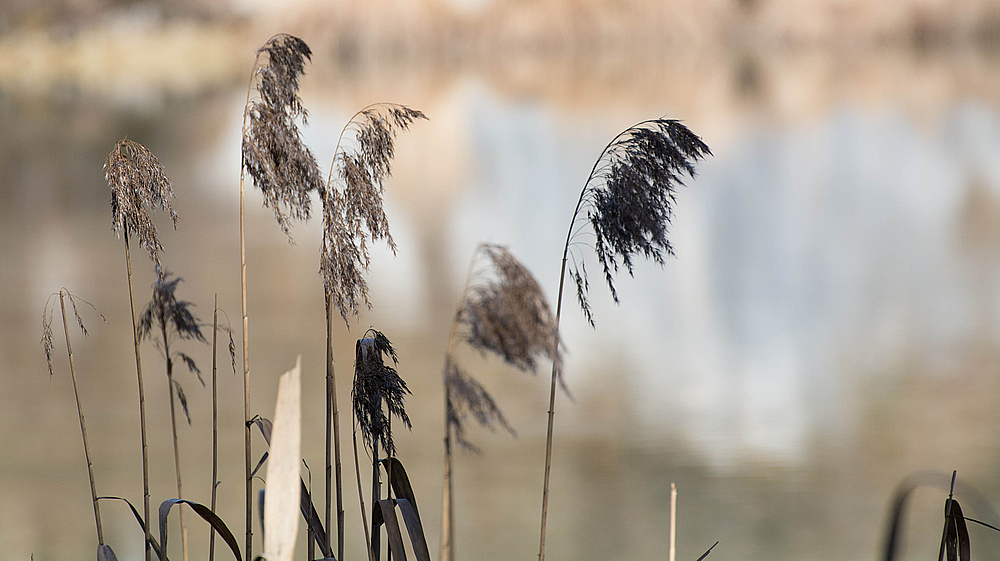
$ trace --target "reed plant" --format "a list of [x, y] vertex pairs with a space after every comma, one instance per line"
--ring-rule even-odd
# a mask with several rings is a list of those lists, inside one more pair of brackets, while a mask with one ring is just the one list
[[[184, 499], [183, 491], [175, 406], [175, 394], [190, 426], [191, 420], [187, 399], [181, 384], [174, 376], [175, 359], [182, 361], [191, 373], [195, 374], [203, 386], [205, 385], [200, 370], [192, 357], [186, 353], [176, 350], [176, 344], [186, 340], [193, 340], [208, 344], [201, 331], [201, 322], [193, 315], [191, 308], [195, 306], [190, 302], [176, 299], [176, 289], [183, 278], [177, 277], [170, 278], [172, 274], [161, 269], [153, 286], [152, 298], [139, 318], [138, 331], [140, 341], [149, 339], [164, 357], [168, 384], [173, 449], [177, 494], [176, 499]], [[188, 560], [188, 542], [183, 505], [179, 509], [182, 537], [182, 549], [184, 561]]]
[[172, 185], [157, 158], [144, 146], [127, 138], [118, 142], [107, 157], [104, 166], [105, 176], [111, 191], [112, 222], [114, 231], [123, 239], [127, 274], [138, 387], [143, 475], [143, 519], [145, 538], [145, 560], [150, 561], [151, 534], [150, 530], [148, 456], [144, 392], [139, 345], [139, 335], [135, 312], [129, 242], [130, 235], [134, 235], [148, 254], [156, 269], [160, 269], [159, 254], [163, 249], [158, 239], [156, 228], [150, 215], [150, 210], [157, 207], [168, 212], [175, 229], [177, 222], [177, 214], [173, 209], [169, 199], [173, 196]]
[[53, 374], [54, 340], [52, 326], [54, 315], [54, 297], [58, 297], [59, 308], [65, 337], [67, 354], [80, 426], [88, 473], [95, 520], [98, 545], [98, 557], [113, 559], [114, 555], [109, 546], [105, 544], [95, 480], [82, 404], [80, 398], [77, 378], [66, 314], [65, 300], [69, 300], [77, 323], [86, 338], [88, 331], [79, 313], [77, 300], [93, 309], [106, 322], [104, 316], [97, 311], [93, 304], [63, 287], [58, 292], [51, 295], [43, 307], [42, 330], [42, 342], [45, 354], [50, 378]]
[[337, 557], [342, 560], [344, 552], [344, 511], [342, 499], [342, 469], [340, 446], [339, 415], [336, 388], [332, 309], [336, 308], [349, 330], [351, 316], [359, 317], [361, 305], [371, 309], [367, 284], [363, 273], [369, 269], [370, 259], [367, 242], [385, 241], [395, 255], [396, 248], [383, 207], [384, 181], [391, 173], [391, 163], [395, 150], [394, 138], [398, 132], [405, 130], [417, 119], [427, 119], [423, 113], [399, 104], [379, 103], [367, 106], [353, 115], [344, 126], [338, 138], [326, 184], [319, 192], [323, 207], [323, 237], [321, 246], [320, 269], [324, 286], [327, 339], [326, 382], [327, 395], [326, 442], [326, 501], [325, 526], [331, 530], [331, 488], [335, 484], [338, 540]]
[[295, 219], [308, 219], [310, 211], [310, 192], [322, 189], [322, 181], [317, 163], [309, 149], [303, 144], [296, 120], [306, 121], [307, 113], [298, 94], [299, 81], [304, 71], [305, 62], [311, 58], [311, 51], [304, 41], [291, 35], [279, 34], [269, 39], [257, 52], [248, 87], [241, 134], [240, 213], [241, 276], [245, 433], [246, 534], [245, 557], [250, 560], [252, 553], [252, 481], [251, 458], [250, 369], [246, 281], [245, 215], [244, 187], [245, 175], [249, 174], [262, 194], [264, 205], [273, 210], [277, 224], [290, 239], [290, 220]]
[[460, 302], [451, 326], [443, 373], [445, 421], [444, 451], [445, 457], [442, 509], [441, 561], [451, 561], [454, 557], [454, 510], [452, 440], [466, 450], [478, 453], [479, 449], [466, 438], [466, 425], [469, 417], [491, 430], [500, 427], [512, 435], [516, 434], [491, 395], [480, 382], [458, 363], [455, 353], [458, 343], [464, 342], [484, 355], [495, 355], [522, 372], [535, 373], [538, 359], [543, 357], [557, 364], [561, 362], [559, 346], [554, 317], [543, 290], [528, 269], [505, 247], [493, 244], [478, 244], [471, 260]]
[[[675, 254], [667, 235], [676, 201], [676, 187], [683, 184], [684, 176], [694, 177], [695, 163], [711, 153], [707, 145], [678, 120], [656, 119], [641, 122], [619, 133], [602, 150], [585, 182], [571, 217], [562, 258], [556, 309], [554, 345], [558, 345], [558, 332], [565, 279], [568, 270], [576, 286], [578, 302], [590, 326], [596, 326], [588, 300], [589, 284], [582, 254], [578, 255], [580, 243], [577, 238], [589, 225], [594, 238], [594, 249], [613, 300], [619, 302], [613, 279], [622, 267], [632, 276], [635, 257], [650, 259], [662, 266], [666, 257]], [[538, 561], [544, 561], [556, 389], [560, 375], [558, 362], [554, 360], [551, 375]]]

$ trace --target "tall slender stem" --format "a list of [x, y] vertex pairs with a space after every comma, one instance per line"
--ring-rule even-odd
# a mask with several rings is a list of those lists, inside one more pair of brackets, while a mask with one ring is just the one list
[[[218, 413], [217, 390], [217, 345], [218, 323], [218, 296], [216, 292], [214, 299], [212, 355], [212, 379], [213, 385], [212, 389], [213, 409], [213, 455], [212, 474], [211, 507], [212, 512], [216, 511], [218, 476]], [[215, 530], [213, 525], [210, 530], [209, 557], [209, 561], [214, 561]]]
[[[547, 430], [546, 451], [540, 532], [540, 541], [538, 559], [544, 561], [548, 499], [552, 451], [556, 386], [559, 365], [557, 361], [553, 361], [551, 378]], [[572, 235], [573, 227], [587, 191], [587, 186], [597, 167], [597, 163], [603, 158], [604, 151], [595, 163], [587, 182], [582, 190], [573, 214], [567, 236], [561, 263], [561, 268], [555, 320], [556, 329], [553, 343], [554, 349], [558, 349], [559, 339], [559, 328], [568, 250]]]
[[358, 456], [357, 445], [356, 431], [352, 431], [353, 448], [359, 501], [360, 502], [361, 514], [364, 530], [369, 561], [374, 561], [371, 544], [371, 539], [368, 522], [367, 515], [363, 498], [363, 493]]
[[95, 481], [92, 464], [90, 457], [85, 421], [79, 394], [75, 369], [68, 329], [64, 301], [64, 290], [60, 290], [59, 295], [60, 305], [65, 336], [69, 363], [81, 429], [85, 455], [87, 464], [95, 518], [97, 534], [99, 545], [104, 545], [103, 534], [100, 513], [97, 497]]
[[[241, 262], [241, 296], [242, 318], [242, 351], [243, 357], [245, 429], [245, 480], [246, 488], [245, 505], [246, 509], [245, 516], [246, 539], [244, 559], [252, 559], [252, 478], [251, 455], [250, 372], [248, 350], [248, 330], [246, 276], [245, 217], [245, 189], [244, 185], [245, 177], [245, 160], [241, 158], [240, 187], [240, 240]], [[241, 145], [246, 139], [246, 126], [251, 90], [258, 66], [259, 58], [259, 52], [251, 73], [244, 110], [241, 138]]]
[[123, 232], [128, 281], [133, 333], [139, 396], [140, 422], [143, 472], [143, 498], [145, 542], [145, 561], [151, 561], [151, 546], [150, 517], [149, 500], [150, 502], [148, 459], [146, 432], [146, 423], [144, 401], [144, 389], [142, 377], [138, 333], [135, 318], [135, 310], [133, 292], [127, 226]]
[[461, 300], [450, 330], [444, 370], [445, 418], [445, 430], [444, 443], [445, 465], [442, 504], [442, 525], [440, 561], [454, 561], [454, 515], [452, 474], [451, 427], [449, 413], [452, 407], [450, 389], [448, 379], [455, 349], [461, 313], [464, 308], [476, 261], [483, 244], [479, 243], [474, 251], [466, 277], [461, 295]]
[[[176, 423], [174, 382], [172, 375], [173, 365], [169, 349], [169, 342], [167, 337], [166, 318], [161, 318], [160, 324], [166, 358], [166, 369], [169, 392], [172, 435], [177, 491], [177, 498], [183, 500], [182, 481], [179, 457], [179, 447]], [[184, 503], [178, 504], [182, 536], [182, 554], [184, 561], [188, 560], [187, 534], [184, 513]]]
[[[331, 311], [331, 301], [332, 295], [327, 294], [325, 300], [326, 319], [327, 325], [327, 377], [326, 381], [327, 397], [326, 450], [326, 512], [325, 524], [329, 542], [331, 531], [331, 477], [335, 468], [336, 505], [337, 511], [337, 560], [343, 561], [344, 539], [344, 512], [342, 496], [342, 472], [338, 406], [335, 377], [335, 356], [332, 338], [333, 322]], [[331, 465], [331, 439], [334, 459]], [[331, 437], [331, 421], [332, 423], [332, 440]]]
[[676, 557], [676, 508], [677, 492], [675, 484], [672, 481], [671, 486], [669, 539], [669, 546], [668, 561], [675, 561]]

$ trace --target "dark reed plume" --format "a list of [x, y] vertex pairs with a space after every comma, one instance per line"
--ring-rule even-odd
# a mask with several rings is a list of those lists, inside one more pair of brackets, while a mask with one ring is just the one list
[[53, 355], [53, 337], [52, 324], [55, 308], [52, 298], [58, 295], [59, 305], [64, 331], [68, 359], [76, 402], [89, 478], [97, 533], [99, 555], [106, 548], [110, 549], [104, 543], [101, 519], [92, 464], [90, 456], [85, 420], [79, 394], [77, 380], [66, 315], [65, 299], [70, 301], [76, 321], [85, 337], [89, 335], [77, 307], [77, 300], [93, 309], [101, 318], [107, 324], [105, 317], [89, 302], [78, 295], [75, 295], [65, 288], [61, 288], [59, 292], [52, 294], [43, 307], [42, 344], [45, 352], [49, 374], [53, 375], [52, 359]]
[[[349, 315], [359, 316], [362, 303], [369, 308], [368, 287], [363, 275], [370, 263], [367, 241], [385, 240], [394, 253], [396, 248], [383, 207], [384, 180], [390, 176], [395, 147], [394, 138], [399, 131], [406, 130], [415, 119], [426, 119], [423, 113], [398, 104], [379, 103], [368, 106], [358, 112], [346, 123], [339, 136], [326, 186], [319, 192], [323, 208], [323, 234], [320, 259], [320, 272], [323, 277], [327, 334], [326, 506], [325, 524], [331, 528], [331, 487], [336, 486], [338, 542], [338, 558], [343, 559], [344, 537], [344, 512], [342, 500], [342, 475], [340, 449], [339, 412], [337, 401], [332, 337], [333, 321], [331, 310], [336, 307], [349, 329]], [[344, 139], [349, 130], [353, 137]]]
[[[694, 163], [711, 154], [708, 145], [677, 120], [655, 119], [641, 122], [618, 134], [602, 151], [585, 182], [571, 219], [562, 259], [555, 323], [558, 330], [568, 256], [573, 257], [570, 273], [576, 285], [578, 302], [590, 326], [595, 326], [588, 298], [589, 284], [582, 257], [569, 251], [577, 248], [576, 237], [589, 223], [595, 237], [594, 248], [613, 298], [618, 303], [618, 296], [614, 286], [614, 276], [622, 266], [632, 275], [635, 256], [641, 256], [663, 265], [665, 255], [673, 255], [673, 248], [667, 237], [676, 201], [676, 187], [683, 184], [683, 176], [693, 177], [695, 173]], [[559, 374], [558, 364], [553, 363], [550, 392], [540, 534], [539, 561], [544, 561], [544, 556], [556, 385]]]
[[[368, 535], [367, 516], [364, 506], [357, 455], [356, 434], [360, 430], [365, 447], [371, 452], [372, 466], [372, 508], [380, 499], [379, 464], [379, 448], [384, 449], [388, 458], [396, 452], [391, 430], [391, 419], [394, 415], [409, 429], [413, 428], [404, 408], [405, 396], [411, 392], [394, 367], [385, 364], [385, 357], [391, 358], [394, 366], [398, 364], [398, 357], [391, 343], [381, 332], [370, 328], [356, 344], [355, 374], [352, 389], [352, 402], [355, 427], [354, 453], [363, 521]], [[367, 536], [369, 556], [372, 560], [371, 538]]]
[[[165, 357], [169, 392], [173, 447], [178, 500], [183, 498], [182, 483], [174, 399], [175, 390], [189, 425], [191, 420], [186, 397], [180, 382], [175, 379], [173, 373], [174, 359], [180, 359], [191, 373], [195, 374], [204, 386], [200, 371], [195, 362], [188, 354], [171, 349], [171, 345], [186, 340], [194, 340], [208, 344], [201, 331], [201, 324], [191, 311], [194, 304], [183, 300], [177, 300], [175, 293], [178, 285], [183, 279], [179, 277], [171, 278], [171, 273], [160, 270], [156, 281], [153, 286], [152, 299], [140, 317], [137, 330], [140, 340], [151, 340]], [[187, 536], [183, 507], [180, 511], [182, 535], [183, 558], [187, 560]], [[160, 331], [158, 336], [154, 330]]]
[[[245, 558], [252, 559], [252, 486], [251, 463], [249, 343], [246, 286], [245, 214], [244, 187], [245, 173], [249, 173], [262, 193], [265, 205], [274, 211], [276, 220], [284, 233], [290, 237], [290, 219], [308, 219], [310, 212], [309, 191], [322, 190], [322, 181], [316, 160], [302, 142], [296, 118], [306, 121], [307, 113], [298, 95], [299, 81], [304, 71], [305, 62], [311, 58], [311, 51], [304, 41], [291, 35], [279, 34], [271, 38], [257, 51], [249, 83], [241, 133], [240, 214], [241, 277], [245, 425], [245, 519], [246, 533]], [[250, 101], [255, 83], [258, 97]]]
[[[146, 435], [144, 396], [138, 333], [136, 322], [129, 244], [129, 234], [135, 234], [148, 253], [156, 269], [160, 268], [159, 253], [162, 249], [149, 213], [151, 208], [159, 207], [168, 212], [176, 229], [177, 215], [169, 201], [173, 194], [171, 184], [157, 158], [142, 145], [126, 138], [117, 143], [104, 164], [105, 176], [111, 190], [111, 205], [114, 230], [123, 238], [128, 283], [138, 386], [143, 473], [143, 497], [144, 521], [150, 521], [149, 504], [148, 449]], [[145, 560], [150, 561], [152, 537], [148, 522], [145, 526]]]
[[557, 363], [561, 362], [559, 350], [552, 343], [558, 338], [554, 317], [543, 291], [528, 269], [505, 247], [493, 244], [480, 244], [474, 253], [460, 303], [451, 328], [444, 370], [445, 402], [445, 463], [441, 561], [450, 561], [453, 557], [453, 542], [452, 437], [463, 448], [478, 453], [479, 449], [466, 438], [466, 421], [470, 416], [480, 424], [492, 430], [499, 426], [511, 434], [515, 433], [490, 393], [456, 361], [455, 350], [460, 338], [483, 355], [494, 354], [521, 371], [535, 373], [538, 359], [544, 357]]

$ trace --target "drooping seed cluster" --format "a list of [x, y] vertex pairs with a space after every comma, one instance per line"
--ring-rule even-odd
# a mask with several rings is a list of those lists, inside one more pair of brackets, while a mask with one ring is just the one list
[[159, 254], [163, 249], [157, 237], [157, 232], [150, 215], [150, 209], [158, 207], [168, 212], [175, 228], [178, 217], [169, 200], [174, 195], [171, 183], [158, 159], [143, 145], [128, 139], [123, 139], [117, 143], [104, 164], [105, 176], [111, 190], [111, 204], [114, 230], [119, 234], [135, 235], [142, 247], [146, 249], [156, 268], [160, 269]]
[[321, 195], [323, 203], [323, 237], [319, 270], [323, 277], [326, 294], [331, 297], [333, 305], [347, 323], [350, 315], [359, 316], [361, 306], [370, 307], [367, 284], [363, 275], [370, 263], [367, 241], [384, 240], [395, 253], [396, 247], [389, 230], [389, 224], [383, 208], [384, 181], [391, 173], [391, 161], [394, 155], [394, 140], [397, 133], [407, 129], [417, 119], [427, 119], [422, 112], [398, 104], [378, 104], [360, 112], [344, 129], [354, 133], [356, 146], [353, 150], [341, 145], [334, 157], [329, 183]]
[[408, 430], [412, 427], [404, 406], [405, 396], [411, 392], [394, 367], [385, 364], [385, 357], [390, 358], [395, 366], [399, 363], [393, 344], [380, 332], [370, 328], [371, 337], [360, 338], [356, 345], [355, 373], [352, 390], [352, 401], [355, 420], [358, 424], [366, 447], [371, 450], [376, 442], [387, 456], [395, 455], [395, 446], [389, 426], [391, 416], [397, 417]]
[[311, 51], [303, 40], [286, 34], [278, 34], [258, 50], [258, 57], [264, 56], [267, 61], [256, 68], [257, 97], [246, 107], [248, 123], [242, 142], [243, 166], [262, 192], [264, 205], [272, 210], [281, 229], [290, 239], [290, 219], [304, 220], [310, 217], [310, 191], [322, 192], [322, 181], [317, 163], [312, 153], [302, 142], [301, 133], [295, 121], [298, 117], [305, 123], [307, 113], [298, 94], [299, 80], [304, 70], [305, 61], [311, 57]]
[[[694, 163], [712, 153], [707, 145], [679, 121], [658, 119], [627, 129], [607, 146], [585, 188], [584, 199], [587, 206], [587, 218], [596, 237], [595, 249], [614, 301], [619, 302], [612, 277], [623, 265], [631, 276], [633, 272], [633, 258], [637, 253], [662, 265], [665, 255], [673, 255], [673, 248], [666, 236], [672, 219], [677, 186], [683, 184], [683, 175], [694, 177]], [[589, 286], [583, 262], [579, 260], [569, 273], [576, 283], [578, 300], [588, 321], [594, 323], [587, 296]]]

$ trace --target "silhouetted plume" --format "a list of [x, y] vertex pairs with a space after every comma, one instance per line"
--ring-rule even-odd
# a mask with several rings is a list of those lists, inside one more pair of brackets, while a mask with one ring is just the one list
[[[538, 357], [545, 357], [560, 365], [561, 353], [553, 343], [557, 338], [555, 319], [542, 289], [530, 272], [506, 247], [490, 244], [481, 244], [477, 250], [474, 260], [483, 254], [489, 261], [489, 271], [484, 280], [471, 285], [457, 314], [456, 322], [465, 329], [465, 340], [484, 355], [491, 352], [521, 371], [535, 373]], [[456, 439], [463, 447], [476, 450], [464, 437], [463, 420], [470, 414], [482, 425], [492, 429], [497, 425], [514, 434], [500, 410], [487, 390], [455, 363], [455, 357], [449, 357], [445, 380], [449, 390], [448, 420], [455, 430]]]
[[157, 158], [141, 144], [125, 138], [117, 143], [104, 164], [105, 176], [111, 190], [111, 204], [113, 219], [113, 227], [116, 233], [134, 234], [148, 253], [155, 266], [159, 269], [159, 252], [163, 249], [157, 237], [156, 229], [150, 217], [149, 209], [156, 207], [168, 211], [175, 228], [178, 218], [168, 199], [174, 196], [171, 184]]
[[[633, 274], [633, 258], [637, 253], [662, 265], [665, 254], [673, 256], [673, 249], [666, 235], [672, 219], [676, 185], [683, 185], [682, 176], [694, 177], [694, 163], [712, 153], [707, 145], [679, 121], [660, 119], [641, 123], [622, 132], [607, 146], [595, 165], [581, 196], [581, 204], [587, 208], [587, 218], [596, 236], [595, 249], [613, 298], [617, 304], [619, 299], [612, 280], [621, 265]], [[594, 324], [587, 297], [588, 289], [587, 274], [581, 260], [575, 259], [570, 274], [576, 283], [578, 300], [588, 321]]]
[[[172, 273], [161, 271], [153, 287], [153, 298], [139, 317], [137, 329], [140, 341], [150, 339], [166, 356], [168, 370], [172, 372], [172, 366], [174, 358], [182, 360], [189, 370], [196, 375], [203, 386], [205, 385], [195, 361], [185, 353], [171, 350], [170, 345], [176, 340], [195, 340], [208, 344], [201, 331], [201, 323], [190, 310], [195, 305], [190, 302], [176, 299], [175, 291], [182, 278], [178, 277], [171, 278]], [[180, 402], [190, 424], [190, 417], [187, 406], [187, 401], [179, 382], [174, 379]], [[157, 335], [154, 326], [161, 334], [166, 333], [167, 341], [160, 341], [161, 335]]]
[[[53, 367], [52, 363], [54, 350], [52, 323], [55, 309], [55, 300], [59, 295], [59, 291], [50, 295], [43, 308], [43, 332], [41, 341], [45, 353], [49, 375], [53, 376]], [[101, 318], [104, 323], [108, 323], [104, 315], [99, 312], [94, 305], [82, 297], [63, 288], [61, 291], [70, 302], [76, 320], [81, 330], [85, 337], [90, 335], [78, 311], [77, 300], [93, 309]]]
[[347, 323], [350, 314], [359, 315], [362, 303], [369, 308], [368, 287], [362, 273], [369, 268], [368, 238], [373, 242], [384, 239], [395, 254], [396, 246], [389, 231], [389, 225], [383, 207], [383, 182], [391, 173], [391, 161], [394, 155], [394, 138], [399, 131], [405, 130], [417, 119], [427, 119], [422, 112], [397, 104], [377, 104], [358, 113], [344, 128], [355, 134], [356, 145], [352, 150], [340, 143], [333, 161], [327, 187], [321, 194], [323, 205], [323, 239], [320, 262], [320, 271], [323, 277], [326, 294], [332, 297], [333, 304]]
[[305, 61], [311, 58], [311, 50], [302, 39], [285, 34], [278, 34], [258, 50], [258, 57], [266, 56], [266, 63], [261, 63], [256, 71], [258, 97], [247, 106], [249, 124], [242, 141], [243, 165], [263, 194], [263, 204], [274, 211], [276, 220], [284, 233], [290, 237], [290, 219], [308, 219], [310, 215], [310, 191], [322, 191], [322, 182], [317, 162], [311, 152], [303, 143], [295, 119], [299, 117], [306, 123], [307, 113], [298, 94], [299, 80], [303, 72]]
[[366, 334], [371, 333], [371, 337], [359, 339], [356, 345], [356, 359], [352, 398], [355, 418], [360, 428], [365, 446], [371, 449], [373, 443], [378, 443], [389, 457], [395, 453], [394, 443], [389, 427], [389, 416], [396, 416], [409, 430], [412, 426], [404, 408], [404, 397], [410, 393], [405, 382], [398, 374], [395, 368], [385, 364], [383, 355], [391, 358], [394, 365], [398, 365], [398, 357], [389, 340], [380, 332], [370, 328]]

